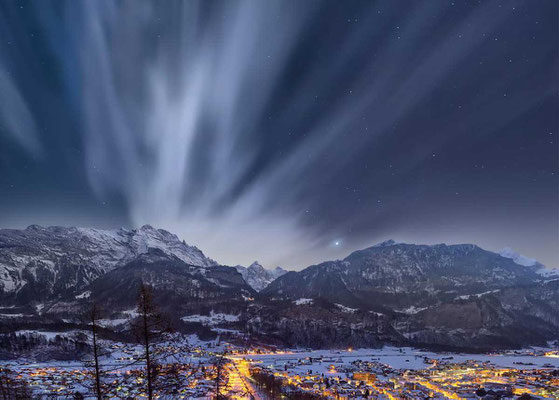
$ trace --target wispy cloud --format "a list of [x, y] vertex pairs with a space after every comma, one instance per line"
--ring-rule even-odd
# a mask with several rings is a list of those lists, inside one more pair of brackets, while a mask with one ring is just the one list
[[[434, 28], [445, 7], [431, 3], [418, 5], [400, 21], [399, 31], [386, 34], [386, 26], [367, 24], [367, 18], [375, 18], [377, 9], [373, 6], [340, 45], [341, 57], [330, 65], [317, 64], [305, 75], [306, 79], [294, 88], [284, 113], [292, 119], [312, 108], [310, 92], [319, 97], [328, 94], [328, 84], [348, 72], [348, 65], [356, 60], [365, 65], [365, 72], [352, 77], [328, 113], [316, 119], [296, 146], [258, 172], [258, 176], [241, 185], [257, 161], [256, 135], [266, 136], [260, 125], [278, 83], [315, 9], [312, 3], [297, 6], [295, 13], [291, 2], [244, 1], [221, 3], [215, 7], [205, 7], [202, 2], [174, 3], [164, 10], [151, 2], [125, 3], [100, 2], [70, 5], [67, 15], [82, 22], [77, 30], [82, 82], [86, 160], [89, 179], [99, 196], [114, 192], [125, 198], [133, 222], [165, 226], [198, 243], [217, 257], [244, 259], [244, 254], [258, 254], [268, 262], [302, 261], [309, 250], [324, 240], [318, 226], [303, 228], [301, 222], [309, 189], [327, 184], [329, 177], [386, 133], [443, 82], [449, 72], [467, 57], [484, 39], [481, 29], [489, 34], [507, 18], [508, 12], [493, 16], [494, 2], [481, 6], [469, 15], [446, 36], [433, 40], [420, 59], [407, 49], [421, 43], [421, 33]], [[369, 135], [344, 139], [364, 114], [373, 112], [374, 121]], [[368, 55], [365, 38], [378, 35], [378, 47]], [[430, 155], [427, 151], [416, 153], [416, 165]], [[289, 254], [278, 255], [277, 248], [289, 249]], [[456, 35], [463, 35], [465, 40], [457, 42]], [[405, 69], [394, 67], [414, 63]]]
[[43, 151], [36, 125], [32, 114], [29, 109], [23, 96], [9, 74], [0, 64], [0, 134], [4, 134], [11, 138], [32, 156], [40, 156]]

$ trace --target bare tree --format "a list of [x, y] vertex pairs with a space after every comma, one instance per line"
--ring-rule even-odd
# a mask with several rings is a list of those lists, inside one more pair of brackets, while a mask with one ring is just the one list
[[98, 342], [98, 321], [100, 318], [100, 312], [99, 308], [96, 303], [93, 303], [89, 312], [88, 315], [92, 333], [92, 341], [94, 362], [95, 382], [95, 393], [98, 400], [102, 400], [103, 396], [101, 386], [101, 377], [99, 359], [100, 352]]
[[131, 324], [144, 349], [143, 356], [146, 366], [146, 375], [148, 399], [152, 400], [154, 395], [154, 385], [158, 372], [158, 366], [156, 361], [153, 356], [153, 350], [155, 345], [165, 334], [170, 332], [170, 327], [166, 318], [164, 318], [154, 303], [153, 292], [150, 286], [142, 284], [139, 290], [137, 309], [138, 316]]
[[82, 322], [87, 325], [91, 334], [91, 354], [92, 358], [85, 361], [86, 367], [92, 372], [93, 380], [90, 384], [83, 384], [89, 391], [93, 392], [97, 400], [101, 400], [105, 398], [109, 389], [107, 383], [103, 381], [103, 373], [100, 360], [103, 355], [108, 355], [107, 349], [103, 349], [100, 341], [99, 332], [101, 327], [99, 323], [102, 317], [102, 310], [98, 303], [94, 302], [87, 306], [86, 310], [82, 313], [81, 318]]

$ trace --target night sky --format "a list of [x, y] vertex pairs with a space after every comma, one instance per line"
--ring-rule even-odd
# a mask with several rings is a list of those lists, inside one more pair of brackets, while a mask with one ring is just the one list
[[172, 231], [223, 264], [247, 264], [256, 259], [266, 265], [298, 269], [315, 262], [343, 257], [352, 251], [390, 238], [413, 243], [475, 243], [494, 252], [508, 246], [551, 267], [559, 267], [559, 78], [559, 3], [555, 0], [513, 1], [260, 1], [25, 1], [5, 0], [0, 3], [0, 227], [22, 228], [32, 224], [109, 228], [136, 227], [146, 223]]

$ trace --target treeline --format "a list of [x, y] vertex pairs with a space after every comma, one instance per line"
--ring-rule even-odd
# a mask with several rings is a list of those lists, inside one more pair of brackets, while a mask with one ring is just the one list
[[[65, 322], [61, 320], [58, 320], [47, 323], [41, 322], [22, 322], [18, 321], [14, 322], [4, 320], [0, 326], [0, 336], [7, 335], [20, 331], [25, 330], [60, 332], [68, 332], [78, 330], [89, 330], [90, 326], [86, 322], [80, 323]], [[103, 339], [122, 342], [132, 342], [133, 339], [128, 332], [116, 332], [110, 328], [99, 327], [99, 334]]]
[[65, 360], [72, 360], [77, 359], [89, 353], [90, 347], [87, 342], [87, 336], [84, 334], [79, 334], [74, 338], [70, 338], [66, 336], [58, 335], [52, 338], [48, 338], [38, 332], [13, 333], [0, 335], [0, 359], [9, 359], [31, 354], [38, 360], [50, 359]]

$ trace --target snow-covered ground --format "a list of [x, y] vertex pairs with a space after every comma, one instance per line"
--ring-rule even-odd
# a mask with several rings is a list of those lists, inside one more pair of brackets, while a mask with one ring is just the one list
[[18, 313], [20, 314], [12, 314], [0, 313], [0, 317], [7, 318], [20, 318], [24, 317], [24, 314]]
[[237, 322], [240, 316], [239, 315], [220, 313], [215, 313], [212, 309], [210, 315], [200, 315], [198, 314], [186, 316], [181, 318], [182, 321], [187, 322], [198, 322], [204, 325], [212, 326], [220, 324], [226, 322]]
[[476, 294], [466, 295], [464, 295], [456, 297], [457, 300], [467, 300], [473, 297], [481, 298], [482, 297], [486, 295], [487, 295], [500, 292], [500, 291], [498, 288], [497, 290], [493, 290], [480, 293]]
[[289, 370], [304, 372], [310, 370], [328, 373], [331, 365], [338, 366], [345, 365], [357, 360], [381, 362], [395, 369], [405, 369], [414, 370], [427, 368], [430, 364], [425, 363], [425, 358], [443, 360], [453, 363], [461, 363], [470, 360], [481, 362], [489, 362], [497, 367], [523, 369], [540, 368], [546, 365], [550, 365], [554, 368], [559, 368], [559, 358], [521, 354], [503, 354], [495, 355], [452, 353], [435, 353], [407, 347], [403, 348], [385, 347], [381, 349], [361, 349], [341, 351], [333, 350], [297, 351], [278, 354], [247, 355], [242, 357], [261, 362], [265, 365], [283, 366], [288, 362], [296, 362], [307, 357], [317, 358], [322, 357], [322, 363], [314, 362], [312, 366], [308, 365], [294, 366]]
[[81, 330], [74, 329], [69, 331], [54, 331], [32, 330], [23, 330], [15, 331], [16, 335], [34, 335], [43, 336], [48, 341], [55, 339], [57, 336], [64, 337], [69, 337], [73, 336], [77, 334], [83, 334], [90, 337], [91, 333], [89, 331]]
[[313, 300], [308, 298], [300, 298], [292, 302], [296, 305], [305, 305], [312, 304], [313, 302]]
[[359, 310], [357, 309], [348, 307], [341, 304], [336, 304], [338, 303], [334, 304], [343, 312], [349, 313], [353, 313]]
[[427, 309], [427, 307], [419, 307], [411, 306], [405, 309], [397, 310], [395, 311], [411, 315], [416, 314]]
[[[381, 349], [312, 350], [294, 350], [269, 354], [255, 354], [231, 355], [231, 359], [246, 359], [279, 372], [285, 371], [290, 376], [318, 376], [347, 378], [357, 363], [352, 366], [351, 363], [359, 360], [379, 365], [381, 371], [377, 376], [379, 381], [388, 382], [391, 377], [402, 377], [409, 373], [404, 370], [417, 370], [433, 368], [433, 364], [425, 361], [436, 359], [443, 363], [462, 363], [471, 360], [481, 363], [489, 362], [497, 368], [531, 369], [536, 368], [559, 368], [559, 358], [543, 356], [550, 348], [535, 348], [514, 352], [493, 355], [450, 353], [438, 353], [411, 348], [385, 347]], [[86, 374], [86, 367], [83, 361], [67, 361], [37, 362], [23, 359], [0, 362], [0, 366], [6, 366], [22, 375], [31, 379], [37, 371], [43, 373], [48, 372], [49, 379], [36, 377], [33, 382], [46, 393], [59, 387], [64, 387], [67, 393], [72, 393], [76, 390], [85, 391], [84, 383], [88, 378]], [[240, 351], [244, 350], [219, 339], [208, 341], [201, 340], [195, 335], [177, 335], [164, 345], [169, 355], [160, 358], [161, 363], [179, 363], [187, 365], [210, 366], [212, 355], [227, 349]], [[143, 349], [140, 345], [128, 344], [101, 340], [101, 348], [109, 349], [110, 353], [100, 358], [103, 368], [115, 371], [115, 379], [122, 377], [130, 371], [143, 367], [131, 362], [142, 355]], [[71, 335], [82, 331], [54, 332], [25, 330], [22, 334], [41, 334], [52, 340], [58, 335]], [[234, 320], [234, 315], [211, 313], [215, 318]], [[131, 393], [136, 393], [142, 385], [132, 385], [129, 389]], [[398, 371], [384, 373], [386, 366]], [[237, 373], [233, 378], [239, 378]]]

